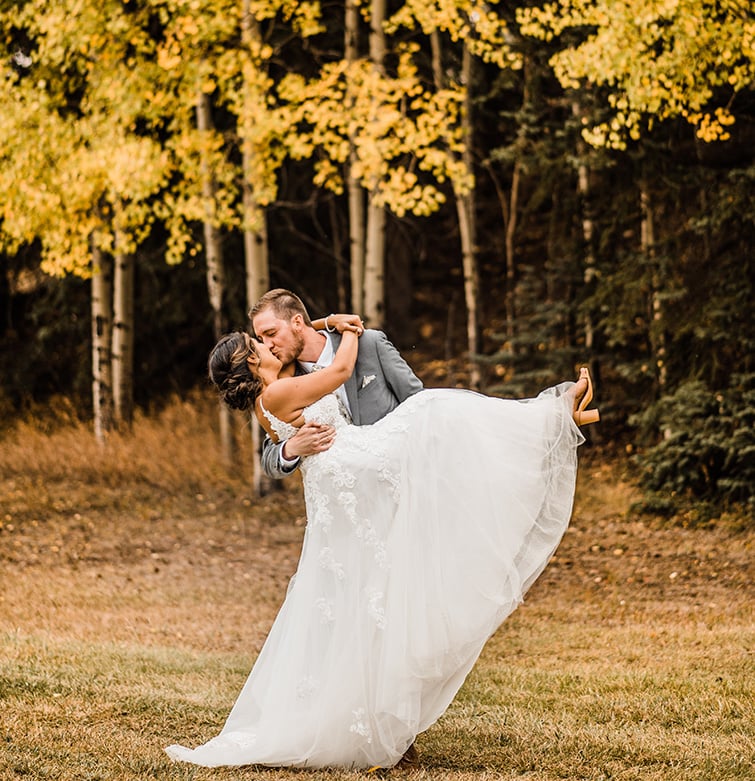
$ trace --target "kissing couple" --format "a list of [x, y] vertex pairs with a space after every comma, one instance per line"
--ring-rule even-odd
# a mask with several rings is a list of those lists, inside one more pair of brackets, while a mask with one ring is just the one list
[[462, 389], [426, 389], [383, 332], [365, 329], [358, 315], [334, 315], [312, 322], [301, 300], [287, 289], [269, 291], [249, 312], [255, 337], [240, 331], [223, 336], [209, 356], [209, 375], [224, 402], [234, 409], [252, 410], [267, 433], [261, 461], [266, 474], [279, 478], [301, 469], [307, 518], [300, 559], [283, 603], [256, 662], [220, 733], [195, 749], [173, 744], [165, 750], [173, 759], [210, 767], [250, 765], [368, 769], [387, 768], [415, 755], [414, 740], [448, 708], [485, 645], [546, 566], [566, 530], [572, 511], [582, 424], [598, 421], [598, 411], [588, 408], [593, 386], [585, 368], [575, 382], [564, 382], [526, 400], [501, 399]]

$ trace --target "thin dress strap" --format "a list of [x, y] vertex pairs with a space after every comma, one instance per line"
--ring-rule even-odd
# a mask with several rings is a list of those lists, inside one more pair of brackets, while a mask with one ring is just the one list
[[296, 427], [279, 419], [264, 407], [261, 396], [260, 395], [259, 402], [261, 411], [270, 424], [271, 428], [280, 441], [288, 439], [296, 433]]

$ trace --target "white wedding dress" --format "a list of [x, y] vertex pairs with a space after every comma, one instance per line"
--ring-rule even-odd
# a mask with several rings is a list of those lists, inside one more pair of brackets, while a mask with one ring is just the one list
[[[570, 397], [564, 397], [569, 382], [526, 401], [501, 400], [462, 390], [424, 390], [409, 398], [383, 420], [368, 426], [351, 426], [341, 417], [334, 394], [306, 408], [305, 419], [332, 423], [338, 428], [335, 444], [327, 452], [306, 458], [302, 466], [308, 522], [298, 568], [260, 655], [220, 734], [195, 750], [175, 745], [165, 749], [172, 758], [205, 766], [248, 765], [364, 768], [395, 765], [418, 734], [435, 722], [448, 707], [490, 636], [516, 607], [546, 565], [562, 537], [571, 515], [577, 466], [576, 450], [583, 438], [572, 419]], [[280, 439], [292, 436], [294, 429], [268, 414]]]

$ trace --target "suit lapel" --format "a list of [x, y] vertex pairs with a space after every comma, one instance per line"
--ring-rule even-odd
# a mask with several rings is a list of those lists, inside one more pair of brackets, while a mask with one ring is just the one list
[[357, 375], [356, 369], [344, 384], [344, 388], [348, 399], [353, 423], [360, 426], [361, 422], [359, 412], [358, 398], [357, 393]]

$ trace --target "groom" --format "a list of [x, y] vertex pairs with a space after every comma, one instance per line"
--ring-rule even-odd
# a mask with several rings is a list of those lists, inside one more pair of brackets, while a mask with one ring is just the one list
[[[298, 296], [285, 289], [274, 289], [262, 296], [249, 312], [253, 332], [283, 364], [282, 374], [302, 374], [330, 364], [340, 343], [341, 336], [325, 317], [326, 332], [315, 330], [304, 306]], [[336, 392], [355, 425], [370, 424], [382, 418], [407, 398], [422, 389], [423, 385], [382, 331], [368, 329], [360, 336], [357, 359], [353, 374]], [[335, 434], [333, 427], [307, 422], [289, 440], [276, 444], [266, 436], [261, 460], [263, 471], [272, 478], [281, 478], [291, 474], [299, 466], [300, 457], [324, 451], [332, 445]], [[361, 320], [355, 316], [354, 324], [361, 326]]]

